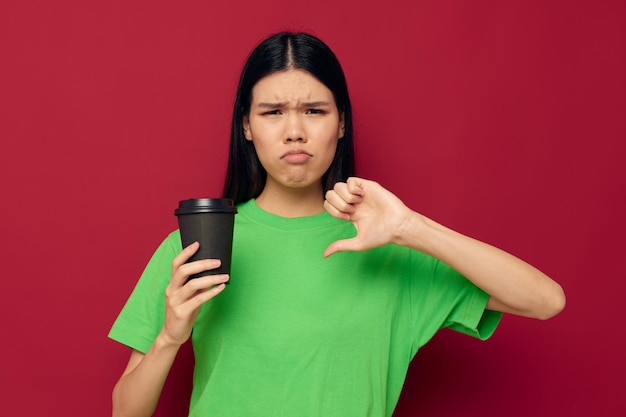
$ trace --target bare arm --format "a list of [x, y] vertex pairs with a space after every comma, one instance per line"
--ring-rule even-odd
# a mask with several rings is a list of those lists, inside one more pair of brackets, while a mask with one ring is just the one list
[[558, 284], [536, 268], [514, 256], [493, 246], [458, 233], [414, 212], [406, 224], [408, 230], [413, 232], [403, 234], [398, 243], [424, 252], [448, 264], [490, 295], [487, 308], [493, 310], [539, 319], [547, 319], [557, 314], [563, 309], [565, 301], [563, 290]]
[[409, 247], [430, 255], [453, 267], [480, 288], [491, 296], [486, 308], [532, 318], [547, 319], [559, 313], [565, 306], [565, 296], [560, 285], [531, 265], [497, 248], [449, 229], [408, 208], [394, 195], [375, 182], [357, 178], [350, 178], [347, 183], [339, 183], [326, 195], [325, 208], [335, 217], [352, 221], [358, 230], [355, 238], [335, 242], [328, 247], [324, 255], [329, 256], [334, 252], [346, 250], [363, 250], [391, 243]]
[[156, 408], [165, 381], [181, 345], [187, 341], [201, 305], [221, 292], [225, 287], [224, 283], [230, 278], [226, 275], [214, 275], [194, 279], [185, 284], [190, 275], [219, 267], [220, 263], [216, 260], [203, 260], [185, 264], [186, 260], [198, 250], [198, 244], [194, 243], [186, 248], [173, 260], [171, 281], [166, 290], [166, 309], [163, 327], [146, 354], [133, 350], [126, 368], [113, 390], [113, 417], [144, 417], [151, 416]]
[[165, 346], [156, 340], [148, 352], [144, 354], [136, 350], [132, 351], [125, 371], [113, 390], [113, 416], [151, 416], [155, 410], [164, 384], [178, 350], [175, 346]]

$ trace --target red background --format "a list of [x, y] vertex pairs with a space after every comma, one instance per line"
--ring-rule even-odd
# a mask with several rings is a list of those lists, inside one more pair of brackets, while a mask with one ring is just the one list
[[[179, 199], [220, 193], [223, 178], [230, 116], [238, 73], [249, 50], [265, 35], [281, 29], [310, 30], [328, 42], [342, 60], [354, 101], [359, 174], [380, 181], [415, 209], [451, 227], [506, 249], [540, 267], [563, 285], [569, 300], [562, 315], [545, 322], [506, 316], [492, 340], [483, 343], [445, 330], [420, 352], [411, 368], [396, 416], [615, 416], [624, 411], [624, 277], [626, 94], [626, 7], [624, 1], [443, 1], [363, 2], [358, 0], [305, 2], [101, 1], [20, 1], [0, 4], [0, 151], [2, 271], [0, 416], [109, 416], [110, 393], [126, 362], [129, 351], [105, 336], [157, 243], [176, 225], [173, 210]], [[169, 378], [157, 416], [184, 415], [189, 388], [190, 349], [186, 346]]]

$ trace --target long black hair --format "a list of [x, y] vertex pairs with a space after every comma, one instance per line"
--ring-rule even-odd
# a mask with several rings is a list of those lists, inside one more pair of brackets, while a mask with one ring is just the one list
[[242, 70], [233, 111], [228, 166], [223, 192], [224, 198], [232, 198], [236, 204], [244, 202], [259, 196], [265, 185], [267, 174], [259, 160], [252, 142], [245, 139], [243, 128], [243, 117], [249, 114], [253, 87], [262, 78], [273, 73], [290, 69], [299, 69], [307, 71], [325, 85], [333, 94], [339, 112], [343, 113], [345, 130], [343, 138], [338, 141], [334, 158], [329, 168], [322, 178], [323, 193], [332, 188], [336, 182], [345, 180], [354, 174], [355, 169], [351, 104], [349, 98], [346, 80], [340, 64], [332, 50], [321, 40], [307, 33], [280, 32], [265, 39], [252, 51]]

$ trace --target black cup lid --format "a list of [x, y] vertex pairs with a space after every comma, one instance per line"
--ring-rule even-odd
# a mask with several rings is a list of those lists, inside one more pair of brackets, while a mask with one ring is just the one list
[[218, 198], [200, 198], [196, 199], [190, 199], [179, 201], [179, 207], [174, 211], [176, 216], [185, 214], [208, 213], [237, 213], [237, 210], [232, 199]]

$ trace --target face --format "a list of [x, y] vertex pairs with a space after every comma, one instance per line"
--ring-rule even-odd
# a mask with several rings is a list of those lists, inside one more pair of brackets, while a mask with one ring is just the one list
[[267, 172], [266, 191], [271, 187], [305, 188], [320, 189], [322, 177], [329, 167], [334, 157], [338, 141], [344, 136], [343, 115], [339, 113], [332, 93], [328, 88], [309, 73], [302, 70], [288, 70], [271, 74], [259, 80], [253, 87], [250, 112], [244, 119], [244, 133], [247, 140], [252, 141], [260, 161]]

